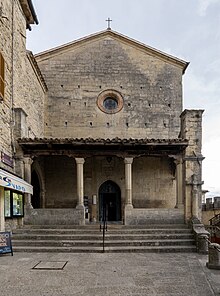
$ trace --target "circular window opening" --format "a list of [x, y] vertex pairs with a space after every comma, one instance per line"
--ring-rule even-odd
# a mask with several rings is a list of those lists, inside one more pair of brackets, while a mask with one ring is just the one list
[[123, 105], [123, 99], [120, 93], [116, 91], [112, 90], [105, 90], [99, 95], [97, 100], [97, 104], [100, 110], [104, 112], [109, 114], [113, 114], [118, 112], [122, 109]]
[[116, 99], [111, 97], [108, 97], [104, 99], [103, 104], [104, 108], [111, 111], [117, 109], [118, 105], [118, 103]]

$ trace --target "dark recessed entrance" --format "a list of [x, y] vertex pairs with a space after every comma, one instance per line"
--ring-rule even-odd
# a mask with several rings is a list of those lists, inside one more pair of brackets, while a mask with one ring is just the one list
[[109, 221], [121, 221], [121, 193], [120, 189], [118, 185], [112, 181], [108, 180], [101, 185], [99, 189], [99, 220], [103, 222], [105, 210], [106, 212], [106, 220]]
[[39, 208], [41, 207], [40, 196], [40, 184], [38, 176], [35, 170], [34, 172], [33, 170], [31, 178], [31, 182], [33, 186], [33, 194], [31, 198], [31, 201], [33, 208]]

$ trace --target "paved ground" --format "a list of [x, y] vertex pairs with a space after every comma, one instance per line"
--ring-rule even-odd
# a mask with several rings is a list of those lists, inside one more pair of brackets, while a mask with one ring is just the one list
[[[137, 254], [133, 253], [121, 254], [93, 254], [47, 253], [14, 253], [14, 256], [8, 255], [4, 255], [0, 256], [0, 296], [25, 296], [29, 295], [34, 296], [79, 296], [83, 295], [90, 296], [144, 296], [142, 295], [159, 296], [205, 296], [220, 295], [220, 270], [210, 270], [206, 268], [207, 256], [194, 254]], [[48, 268], [61, 268], [58, 270]]]

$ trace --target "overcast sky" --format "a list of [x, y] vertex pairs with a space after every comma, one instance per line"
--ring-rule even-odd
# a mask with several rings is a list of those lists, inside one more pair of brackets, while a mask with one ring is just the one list
[[204, 184], [203, 189], [211, 191], [206, 196], [220, 196], [220, 97], [220, 0], [110, 0], [32, 0], [39, 20], [39, 26], [32, 26], [32, 31], [28, 33], [27, 46], [34, 54], [108, 28], [105, 20], [109, 17], [113, 20], [111, 24], [112, 29], [122, 34], [190, 62], [189, 66], [184, 76], [183, 87], [184, 109], [205, 109], [203, 120], [203, 154], [206, 158], [203, 162], [203, 176]]

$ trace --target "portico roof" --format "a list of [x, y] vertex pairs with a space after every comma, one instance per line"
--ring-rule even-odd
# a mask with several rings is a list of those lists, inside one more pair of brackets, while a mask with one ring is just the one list
[[178, 154], [185, 149], [188, 145], [188, 140], [179, 138], [173, 139], [150, 139], [146, 138], [138, 139], [130, 138], [122, 139], [117, 137], [112, 139], [108, 138], [104, 139], [104, 138], [34, 138], [19, 138], [18, 141], [19, 145], [22, 147], [24, 154], [31, 155], [82, 155], [86, 156], [91, 155], [111, 155], [115, 154], [124, 156], [133, 154], [134, 155], [160, 155], [172, 153], [174, 154]]

